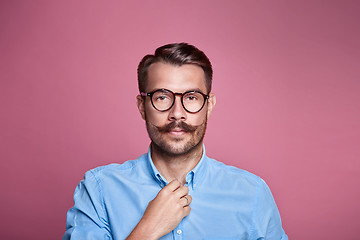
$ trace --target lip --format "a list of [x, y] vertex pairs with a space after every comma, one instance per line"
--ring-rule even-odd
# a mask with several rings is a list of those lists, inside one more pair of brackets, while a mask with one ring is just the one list
[[175, 128], [170, 131], [169, 132], [170, 134], [178, 136], [184, 135], [186, 133], [183, 129], [177, 128]]

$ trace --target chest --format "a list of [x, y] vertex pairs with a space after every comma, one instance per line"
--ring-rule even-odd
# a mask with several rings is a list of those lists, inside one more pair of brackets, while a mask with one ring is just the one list
[[[248, 235], [252, 224], [252, 216], [254, 199], [244, 192], [218, 188], [205, 188], [188, 191], [193, 198], [190, 215], [183, 219], [179, 225], [171, 232], [160, 239], [164, 240], [175, 239], [177, 240], [184, 239], [248, 239]], [[108, 218], [114, 239], [125, 239], [140, 220], [149, 202], [155, 198], [161, 187], [149, 185], [139, 185], [137, 186], [120, 186], [116, 189], [113, 189], [105, 194], [105, 204], [107, 207]]]

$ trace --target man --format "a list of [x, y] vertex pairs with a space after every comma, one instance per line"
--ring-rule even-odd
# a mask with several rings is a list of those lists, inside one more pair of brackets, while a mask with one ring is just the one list
[[273, 240], [288, 239], [282, 227], [279, 212], [269, 189], [262, 179], [243, 170], [228, 166], [209, 158], [205, 154], [203, 143], [207, 122], [216, 104], [215, 94], [211, 93], [212, 70], [211, 63], [203, 52], [191, 45], [182, 43], [165, 45], [157, 49], [154, 55], [148, 55], [143, 58], [138, 67], [138, 81], [140, 93], [137, 97], [137, 105], [140, 113], [145, 122], [151, 142], [148, 153], [141, 156], [137, 159], [120, 164], [113, 164], [90, 170], [76, 188], [74, 196], [75, 206], [68, 211], [66, 230], [63, 239], [149, 239], [266, 239]]

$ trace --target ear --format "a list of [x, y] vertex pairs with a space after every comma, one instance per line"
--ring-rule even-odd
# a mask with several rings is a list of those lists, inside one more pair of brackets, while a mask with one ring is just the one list
[[209, 95], [208, 104], [207, 113], [208, 119], [211, 115], [212, 111], [213, 111], [216, 104], [216, 97], [214, 93], [210, 93]]
[[143, 119], [145, 120], [145, 104], [144, 99], [141, 95], [137, 95], [136, 100], [137, 98], [137, 106], [140, 113]]

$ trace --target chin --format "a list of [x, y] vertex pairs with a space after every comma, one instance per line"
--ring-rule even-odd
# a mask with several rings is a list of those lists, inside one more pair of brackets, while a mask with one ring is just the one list
[[197, 143], [193, 142], [186, 142], [182, 143], [181, 140], [179, 141], [173, 141], [172, 144], [169, 144], [169, 141], [165, 142], [161, 142], [157, 143], [153, 141], [152, 142], [153, 145], [158, 152], [171, 156], [178, 156], [185, 155], [191, 152], [196, 149], [197, 149], [198, 146], [202, 144], [202, 140]]

